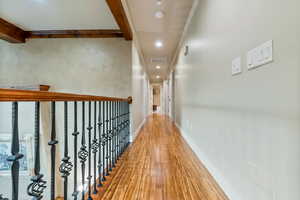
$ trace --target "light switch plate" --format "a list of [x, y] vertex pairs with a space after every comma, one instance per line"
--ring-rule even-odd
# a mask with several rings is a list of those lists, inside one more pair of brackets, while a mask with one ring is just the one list
[[237, 58], [232, 61], [232, 75], [236, 75], [242, 73], [241, 61], [241, 57], [239, 57]]
[[250, 50], [247, 54], [247, 66], [249, 70], [260, 66], [264, 65], [273, 61], [273, 40], [271, 40], [267, 42], [254, 49]]

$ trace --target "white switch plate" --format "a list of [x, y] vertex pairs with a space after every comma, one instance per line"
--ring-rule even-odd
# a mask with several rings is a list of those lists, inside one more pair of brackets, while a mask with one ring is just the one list
[[241, 61], [241, 57], [239, 57], [237, 58], [232, 61], [232, 75], [236, 75], [242, 73]]
[[253, 49], [247, 53], [247, 66], [249, 70], [260, 66], [264, 65], [273, 61], [273, 40], [271, 40], [269, 41], [254, 49]]

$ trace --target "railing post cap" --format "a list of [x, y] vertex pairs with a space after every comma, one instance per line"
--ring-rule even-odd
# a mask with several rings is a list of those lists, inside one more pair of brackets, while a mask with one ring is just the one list
[[129, 96], [128, 99], [128, 103], [131, 104], [132, 104], [133, 101], [132, 96]]

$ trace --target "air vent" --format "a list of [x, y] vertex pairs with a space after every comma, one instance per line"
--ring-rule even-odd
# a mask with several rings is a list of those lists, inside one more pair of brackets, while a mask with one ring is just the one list
[[155, 58], [151, 58], [151, 63], [166, 63], [167, 62], [167, 58], [165, 57], [157, 57]]

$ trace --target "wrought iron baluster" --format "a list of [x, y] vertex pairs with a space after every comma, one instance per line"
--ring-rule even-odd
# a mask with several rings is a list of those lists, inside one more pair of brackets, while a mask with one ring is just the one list
[[106, 121], [106, 137], [105, 135], [106, 139], [106, 176], [109, 176], [109, 120], [108, 116], [109, 110], [109, 104], [107, 103], [109, 103], [107, 100], [106, 105], [106, 117], [105, 115]]
[[124, 117], [124, 127], [123, 142], [123, 153], [125, 151], [126, 145], [126, 104], [127, 103], [123, 102]]
[[102, 187], [103, 186], [102, 183], [102, 177], [101, 173], [102, 165], [101, 155], [102, 151], [101, 147], [102, 145], [102, 137], [101, 133], [102, 129], [101, 128], [102, 124], [101, 113], [102, 115], [101, 110], [101, 101], [99, 101], [99, 103], [98, 110], [99, 108], [98, 117], [98, 135], [99, 139], [98, 146], [99, 150], [98, 157], [98, 187]]
[[20, 169], [19, 159], [23, 158], [24, 155], [20, 154], [19, 149], [19, 139], [18, 120], [18, 104], [17, 102], [13, 102], [12, 105], [12, 135], [11, 154], [12, 155], [7, 158], [7, 161], [12, 162], [11, 168], [12, 184], [12, 200], [18, 200], [18, 196], [19, 178], [19, 167]]
[[51, 177], [50, 192], [51, 200], [55, 200], [56, 196], [55, 195], [55, 174], [56, 156], [56, 145], [58, 142], [56, 139], [56, 104], [55, 102], [51, 102], [51, 139], [48, 143], [49, 146], [51, 146], [50, 152], [51, 160]]
[[122, 134], [121, 136], [122, 132], [122, 112], [121, 108], [122, 102], [119, 102], [119, 156], [121, 156], [121, 140], [122, 136], [121, 138]]
[[68, 103], [66, 102], [64, 102], [64, 157], [60, 166], [59, 170], [63, 179], [64, 179], [64, 200], [67, 200], [68, 198], [68, 176], [69, 176], [72, 169], [73, 165], [70, 161], [70, 157], [68, 155]]
[[88, 178], [87, 176], [88, 184], [88, 198], [89, 200], [93, 199], [91, 197], [91, 177], [92, 179], [91, 172], [91, 158], [92, 142], [92, 135], [90, 134], [92, 134], [91, 130], [92, 132], [91, 119], [91, 101], [89, 101], [88, 106], [88, 128], [87, 126], [88, 134]]
[[115, 102], [115, 161], [117, 164], [118, 156], [118, 150], [117, 152], [118, 144], [118, 108], [117, 110], [118, 106], [118, 102]]
[[126, 122], [127, 128], [127, 143], [126, 147], [128, 147], [130, 143], [130, 116], [129, 103], [127, 102], [124, 104], [126, 105], [127, 119], [127, 124]]
[[78, 195], [77, 182], [77, 161], [78, 145], [78, 136], [79, 134], [77, 122], [77, 103], [75, 100], [74, 105], [74, 132], [72, 134], [74, 137], [74, 190], [72, 195], [74, 198], [76, 200]]
[[94, 105], [94, 135], [92, 147], [93, 151], [94, 159], [94, 172], [93, 179], [94, 177], [93, 193], [96, 194], [97, 192], [97, 165], [96, 167], [97, 163], [97, 156], [98, 148], [99, 144], [98, 146], [97, 133], [97, 103], [95, 100]]
[[105, 161], [106, 159], [105, 154], [106, 156], [105, 152], [106, 136], [106, 129], [105, 112], [105, 102], [103, 102], [102, 105], [102, 125], [103, 123], [102, 132], [102, 181], [105, 181], [106, 180], [105, 175]]
[[122, 126], [124, 126], [123, 141], [123, 153], [124, 153], [126, 146], [126, 136], [127, 132], [126, 131], [127, 128], [126, 123], [126, 118], [127, 120], [126, 116], [127, 118], [126, 111], [126, 102], [123, 102], [123, 106], [124, 116], [124, 125]]
[[121, 102], [121, 154], [123, 154], [124, 144], [124, 102]]
[[2, 193], [1, 195], [0, 193], [0, 200], [8, 200], [8, 198], [3, 197]]
[[119, 159], [120, 153], [120, 149], [119, 151], [120, 145], [120, 103], [118, 100], [117, 105], [117, 160]]
[[113, 167], [115, 167], [116, 157], [116, 153], [115, 155], [116, 151], [116, 123], [115, 125], [116, 121], [116, 112], [115, 108], [116, 102], [113, 102], [113, 107], [112, 105], [113, 111], [113, 132], [112, 130], [113, 136], [113, 147], [112, 151], [113, 155]]
[[81, 174], [82, 188], [82, 200], [85, 200], [85, 163], [87, 159], [88, 153], [88, 151], [86, 149], [85, 129], [85, 103], [83, 100], [82, 105], [82, 131], [81, 146], [80, 150], [78, 154], [79, 160], [80, 158], [81, 166]]
[[34, 144], [35, 142], [34, 157], [34, 175], [31, 179], [31, 182], [27, 188], [27, 192], [29, 196], [33, 197], [32, 200], [37, 200], [42, 199], [43, 195], [43, 192], [46, 187], [46, 181], [43, 180], [43, 174], [40, 174], [40, 102], [36, 102], [35, 105], [35, 123], [34, 121], [35, 132], [34, 137], [35, 139]]
[[112, 171], [112, 101], [110, 101], [109, 104], [109, 137], [108, 135], [109, 139], [109, 171]]
[[128, 141], [127, 143], [128, 135], [128, 122], [127, 107], [127, 102], [124, 102], [125, 116], [125, 132], [124, 141], [125, 139], [124, 152], [127, 147], [128, 143]]

